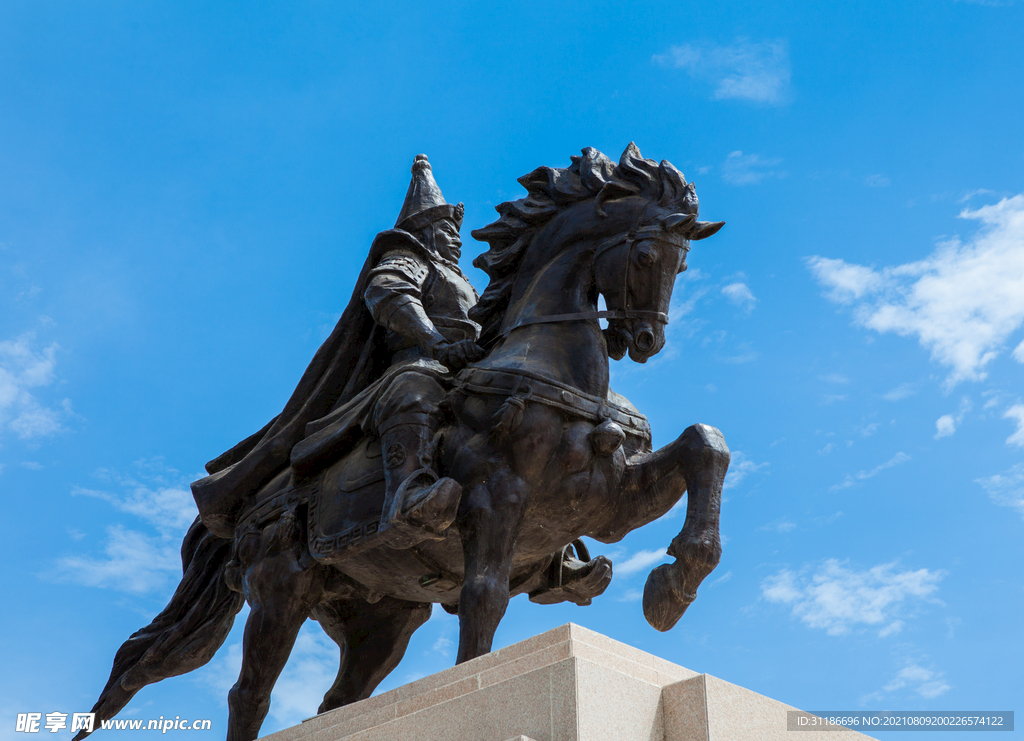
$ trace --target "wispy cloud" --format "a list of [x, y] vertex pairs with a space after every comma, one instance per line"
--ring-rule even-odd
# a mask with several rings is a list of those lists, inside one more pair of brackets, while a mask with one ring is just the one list
[[957, 203], [965, 203], [980, 195], [985, 195], [994, 194], [991, 190], [982, 188], [969, 191], [962, 196], [961, 198], [957, 200]]
[[869, 479], [877, 475], [883, 471], [906, 462], [910, 460], [910, 456], [901, 451], [896, 453], [891, 459], [869, 470], [862, 470], [853, 475], [847, 474], [844, 480], [840, 483], [829, 488], [832, 490], [839, 490], [851, 487], [858, 482]]
[[724, 484], [724, 489], [729, 489], [737, 486], [749, 476], [761, 471], [769, 466], [769, 462], [756, 463], [748, 457], [741, 451], [737, 450], [731, 452], [731, 460]]
[[864, 178], [864, 184], [870, 187], [888, 187], [890, 184], [890, 179], [886, 176], [882, 174], [873, 174]]
[[1008, 444], [1020, 447], [1024, 447], [1024, 404], [1015, 404], [1004, 412], [1003, 418], [1015, 420], [1016, 424], [1016, 431], [1008, 437], [1006, 441]]
[[129, 476], [103, 469], [96, 473], [99, 478], [113, 485], [117, 492], [105, 491], [75, 487], [72, 496], [87, 496], [106, 502], [122, 513], [131, 515], [156, 531], [149, 533], [120, 524], [111, 525], [106, 530], [106, 539], [99, 553], [70, 555], [57, 559], [54, 569], [43, 576], [56, 581], [67, 581], [87, 586], [106, 588], [140, 594], [164, 588], [173, 577], [179, 574], [181, 567], [179, 552], [181, 538], [198, 513], [191, 496], [179, 472], [164, 465], [161, 458], [136, 462], [134, 474]]
[[654, 55], [653, 61], [662, 66], [684, 70], [694, 79], [710, 83], [714, 86], [713, 98], [744, 100], [773, 105], [783, 105], [790, 100], [791, 65], [786, 40], [751, 42], [744, 38], [740, 38], [730, 45], [702, 44], [685, 44], [671, 47], [667, 53]]
[[1024, 463], [1018, 463], [1005, 472], [976, 480], [986, 491], [993, 502], [998, 505], [1014, 508], [1024, 519]]
[[741, 282], [736, 282], [724, 286], [721, 290], [722, 294], [730, 301], [734, 304], [749, 311], [753, 308], [757, 300], [747, 285]]
[[917, 392], [915, 385], [908, 383], [903, 383], [883, 395], [883, 399], [890, 401], [898, 401], [911, 396]]
[[836, 559], [829, 559], [813, 569], [806, 567], [797, 573], [786, 568], [761, 582], [762, 595], [770, 602], [792, 606], [792, 615], [813, 629], [823, 629], [830, 635], [843, 635], [860, 625], [877, 627], [881, 636], [893, 635], [903, 628], [905, 616], [903, 609], [906, 603], [930, 597], [938, 588], [938, 583], [944, 576], [944, 572], [925, 569], [900, 570], [897, 562], [878, 565], [866, 570], [857, 570]]
[[616, 576], [627, 576], [639, 572], [644, 571], [654, 566], [667, 560], [666, 548], [652, 550], [642, 550], [637, 552], [621, 563], [614, 565], [614, 572]]
[[823, 381], [835, 384], [849, 384], [849, 378], [839, 373], [831, 373], [818, 377]]
[[740, 149], [730, 153], [722, 166], [722, 179], [733, 185], [751, 185], [760, 183], [764, 179], [774, 177], [785, 177], [787, 173], [774, 169], [782, 162], [782, 158], [769, 158], [756, 154], [744, 154]]
[[51, 386], [56, 378], [56, 358], [59, 347], [55, 342], [37, 349], [35, 332], [26, 332], [16, 339], [0, 342], [0, 429], [7, 427], [21, 439], [28, 440], [51, 436], [64, 430], [64, 423], [73, 413], [70, 400], [64, 398], [50, 407], [41, 402], [34, 393], [35, 389]]
[[959, 410], [955, 415], [951, 414], [945, 414], [936, 420], [936, 430], [935, 439], [939, 439], [953, 435], [961, 422], [972, 407], [970, 399], [966, 397], [962, 398]]
[[[981, 230], [965, 243], [958, 236], [939, 244], [934, 253], [920, 261], [878, 270], [818, 256], [807, 259], [809, 269], [834, 302], [851, 306], [855, 323], [880, 333], [891, 332], [904, 336], [914, 336], [931, 354], [933, 359], [951, 369], [946, 384], [948, 388], [964, 380], [979, 380], [986, 377], [985, 367], [1001, 352], [1010, 336], [1024, 324], [1024, 194], [973, 210], [965, 209], [959, 217], [981, 222]], [[1024, 349], [1013, 357], [1024, 363]]]
[[760, 527], [757, 530], [764, 531], [770, 531], [782, 534], [789, 532], [797, 528], [797, 525], [785, 518], [781, 518]]
[[106, 539], [100, 556], [79, 555], [60, 558], [57, 562], [57, 572], [50, 575], [59, 581], [68, 581], [85, 586], [107, 588], [139, 594], [147, 593], [163, 586], [168, 582], [169, 575], [180, 571], [181, 563], [178, 551], [179, 544], [168, 538], [155, 538], [139, 531], [129, 530], [118, 524], [106, 527]]
[[884, 686], [884, 690], [891, 693], [907, 687], [923, 698], [932, 699], [941, 695], [952, 688], [944, 679], [944, 673], [922, 667], [915, 663], [911, 663], [900, 670], [894, 678]]

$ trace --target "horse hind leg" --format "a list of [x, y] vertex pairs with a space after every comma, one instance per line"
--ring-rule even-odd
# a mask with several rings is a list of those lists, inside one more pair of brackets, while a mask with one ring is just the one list
[[676, 559], [674, 563], [661, 565], [652, 571], [646, 582], [643, 599], [643, 610], [648, 622], [659, 631], [667, 631], [675, 625], [695, 598], [698, 586], [719, 563], [722, 551], [719, 529], [720, 508], [723, 484], [730, 458], [729, 450], [720, 431], [707, 425], [693, 425], [681, 435], [681, 467], [688, 493], [687, 514], [682, 531], [673, 540], [666, 553]]
[[323, 713], [353, 702], [368, 698], [376, 688], [394, 669], [404, 656], [413, 633], [429, 619], [432, 605], [385, 597], [372, 604], [360, 599], [339, 599], [325, 600], [313, 610], [313, 617], [319, 621], [324, 630], [338, 645], [341, 651], [341, 659], [337, 678], [324, 697], [317, 713]]
[[243, 638], [242, 665], [239, 677], [228, 696], [229, 714], [227, 741], [251, 741], [256, 738], [270, 707], [271, 692], [287, 661], [301, 627], [323, 595], [326, 568], [311, 560], [305, 550], [302, 529], [293, 510], [288, 510], [276, 521], [258, 533], [252, 532], [247, 537], [252, 539], [248, 545], [243, 541], [239, 548], [244, 567], [245, 592], [251, 607]]

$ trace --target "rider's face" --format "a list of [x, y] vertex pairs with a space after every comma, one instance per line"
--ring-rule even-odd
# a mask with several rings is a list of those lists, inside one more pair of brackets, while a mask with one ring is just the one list
[[457, 259], [460, 255], [460, 249], [462, 244], [458, 230], [452, 221], [445, 219], [433, 225], [435, 247], [439, 253], [445, 256], [451, 256]]

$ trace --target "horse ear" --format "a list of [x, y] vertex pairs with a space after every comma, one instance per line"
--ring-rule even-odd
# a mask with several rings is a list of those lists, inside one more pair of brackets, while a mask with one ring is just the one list
[[725, 224], [724, 220], [721, 222], [696, 222], [688, 236], [691, 241], [696, 240], [701, 240], [716, 234]]
[[666, 231], [684, 230], [691, 226], [696, 220], [696, 214], [674, 213], [661, 218], [660, 222]]

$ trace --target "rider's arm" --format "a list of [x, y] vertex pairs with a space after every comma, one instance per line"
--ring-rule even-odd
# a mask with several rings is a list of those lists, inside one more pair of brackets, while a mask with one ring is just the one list
[[432, 355], [438, 346], [445, 341], [425, 312], [422, 303], [422, 289], [429, 275], [429, 267], [418, 256], [403, 252], [396, 252], [385, 256], [372, 271], [369, 283], [364, 293], [364, 299], [375, 321], [386, 328], [415, 341], [422, 349]]

